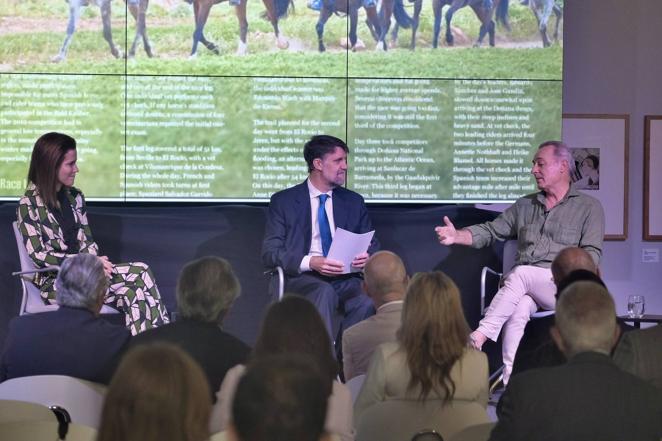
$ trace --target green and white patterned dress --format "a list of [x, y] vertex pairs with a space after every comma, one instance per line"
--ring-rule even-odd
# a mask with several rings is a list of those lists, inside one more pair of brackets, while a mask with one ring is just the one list
[[[154, 277], [148, 265], [141, 262], [115, 264], [111, 276], [110, 284], [104, 303], [125, 313], [127, 327], [133, 335], [147, 329], [169, 322], [165, 307], [162, 303]], [[64, 234], [52, 211], [47, 207], [34, 184], [30, 183], [24, 195], [20, 200], [17, 212], [19, 230], [23, 236], [28, 253], [36, 266], [41, 268], [51, 265], [59, 265], [72, 254], [67, 253], [67, 246], [64, 240]], [[68, 190], [68, 198], [73, 211], [75, 224], [78, 228], [77, 237], [79, 244], [79, 252], [98, 255], [98, 246], [94, 241], [87, 219], [85, 200], [81, 191], [71, 186]], [[53, 303], [55, 299], [55, 273], [38, 273], [34, 283], [40, 288], [45, 303]]]

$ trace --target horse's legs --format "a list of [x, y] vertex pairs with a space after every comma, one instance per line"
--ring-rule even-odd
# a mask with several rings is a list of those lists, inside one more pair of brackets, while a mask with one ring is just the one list
[[393, 14], [393, 0], [382, 0], [381, 13], [382, 17], [380, 37], [377, 43], [376, 50], [386, 50], [388, 49], [387, 45], [385, 41], [391, 24], [391, 18]]
[[457, 10], [461, 7], [462, 3], [460, 0], [454, 0], [450, 7], [447, 11], [445, 16], [446, 22], [446, 41], [449, 46], [453, 46], [454, 40], [451, 30], [451, 21], [454, 14]]
[[562, 11], [558, 6], [554, 5], [553, 10], [554, 13], [556, 17], [555, 30], [554, 35], [554, 39], [557, 43], [558, 42], [559, 28], [560, 22], [562, 15]]
[[[138, 17], [136, 21], [137, 30], [142, 38], [144, 49], [148, 57], [153, 57], [153, 53], [151, 44], [147, 35], [146, 26], [146, 12], [148, 8], [149, 0], [140, 0], [139, 5], [138, 13]], [[137, 34], [136, 39], [139, 38]]]
[[395, 19], [391, 33], [391, 37], [389, 47], [393, 48], [397, 47], [398, 35], [399, 28], [401, 27], [400, 23], [399, 16], [404, 17], [406, 13], [404, 5], [404, 0], [394, 0], [393, 11], [393, 15]]
[[273, 27], [276, 38], [277, 47], [280, 49], [285, 49], [290, 45], [287, 41], [281, 34], [279, 30], [278, 21], [278, 17], [274, 0], [263, 0], [267, 13], [268, 18]]
[[136, 49], [138, 42], [142, 39], [145, 51], [149, 57], [153, 56], [150, 43], [149, 42], [146, 33], [146, 12], [148, 5], [148, 0], [139, 0], [137, 5], [135, 0], [128, 0], [128, 8], [136, 22], [136, 32], [130, 49], [128, 55], [129, 59], [135, 56]]
[[347, 5], [348, 9], [349, 28], [348, 37], [349, 43], [348, 47], [355, 51], [355, 47], [357, 40], [357, 36], [358, 14], [358, 4], [355, 8], [354, 5], [349, 4]]
[[143, 21], [143, 40], [144, 48], [146, 52], [149, 57], [153, 57], [153, 54], [151, 42], [150, 42], [147, 34], [146, 25], [146, 12], [148, 8], [149, 2], [149, 0], [144, 0], [144, 5], [145, 21]]
[[[373, 39], [376, 41], [378, 40], [380, 32], [380, 28], [375, 28], [375, 22], [370, 19], [370, 14], [368, 10], [366, 10], [367, 20], [366, 18], [366, 23]], [[378, 24], [379, 21], [379, 17], [378, 19], [377, 14], [375, 11], [375, 16]], [[394, 28], [394, 32], [396, 32], [396, 38], [397, 36], [397, 26], [395, 30]]]
[[111, 7], [110, 0], [102, 0], [100, 7], [101, 12], [103, 27], [103, 33], [104, 39], [108, 42], [112, 55], [116, 58], [122, 57], [122, 52], [117, 48], [112, 39], [111, 24]]
[[239, 40], [236, 55], [245, 55], [248, 51], [246, 39], [247, 40], [248, 23], [246, 16], [246, 4], [247, 0], [241, 0], [239, 5], [235, 6], [235, 10], [237, 18], [239, 25]]
[[474, 44], [474, 47], [480, 47], [485, 36], [487, 33], [489, 36], [489, 43], [492, 48], [495, 44], [495, 21], [492, 19], [494, 7], [489, 9], [484, 7], [482, 2], [478, 4], [472, 4], [471, 7], [478, 18], [481, 22], [478, 39]]
[[394, 49], [397, 45], [398, 34], [399, 28], [400, 27], [397, 21], [396, 21], [391, 32], [391, 40], [390, 47]]
[[205, 39], [203, 32], [204, 27], [208, 18], [212, 4], [212, 1], [208, 0], [194, 0], [194, 6], [195, 28], [193, 35], [193, 44], [190, 57], [194, 57], [197, 52], [197, 46], [199, 42], [203, 43], [208, 49], [217, 55], [219, 54], [219, 50], [215, 44]]
[[[138, 43], [140, 35], [139, 22], [140, 13], [139, 9], [134, 0], [127, 0], [127, 7], [129, 11], [133, 17], [136, 23], [136, 31], [130, 48], [127, 54], [127, 58], [134, 58], [135, 56], [136, 47]], [[128, 26], [128, 19], [127, 21], [127, 28]]]
[[488, 27], [484, 24], [481, 24], [480, 28], [479, 29], [479, 34], [477, 39], [473, 46], [475, 47], [479, 47], [482, 45], [482, 41], [484, 37], [488, 31]]
[[545, 3], [542, 11], [539, 10], [540, 4], [540, 0], [530, 0], [530, 6], [537, 20], [540, 34], [543, 43], [543, 47], [549, 47], [551, 43], [550, 42], [547, 33], [547, 22], [552, 10], [553, 0], [544, 0]]
[[414, 10], [412, 24], [412, 34], [410, 48], [414, 51], [416, 44], [416, 37], [417, 29], [419, 24], [419, 20], [422, 7], [422, 0], [416, 0], [414, 4]]
[[66, 35], [61, 48], [58, 54], [52, 58], [52, 62], [58, 62], [63, 61], [66, 57], [67, 51], [70, 44], [78, 22], [80, 15], [83, 0], [70, 0], [69, 5], [69, 18], [67, 28]]
[[367, 19], [371, 33], [376, 42], [381, 34], [381, 21], [377, 12], [376, 7], [370, 7], [365, 9], [366, 13]]
[[149, 58], [153, 57], [153, 52], [151, 43], [149, 40], [146, 29], [146, 12], [148, 5], [148, 0], [145, 0], [145, 3], [144, 16], [142, 24], [143, 32], [142, 31], [143, 43], [144, 49]]
[[324, 5], [320, 11], [320, 14], [316, 26], [316, 30], [318, 38], [318, 49], [321, 53], [325, 51], [325, 46], [323, 40], [324, 27], [326, 22], [332, 13], [329, 10], [328, 11]]
[[433, 0], [432, 9], [433, 7], [434, 21], [432, 47], [437, 49], [439, 36], [441, 30], [442, 10], [443, 4], [442, 6], [441, 0]]
[[194, 0], [192, 1], [194, 16], [194, 25], [195, 23], [194, 32], [192, 38], [193, 40], [191, 53], [189, 58], [194, 58], [197, 54], [197, 48], [199, 37], [203, 32], [198, 32], [199, 15], [200, 5], [199, 0]]
[[554, 4], [554, 0], [546, 0], [543, 11], [541, 15], [541, 22], [540, 31], [545, 33], [545, 40], [547, 40], [547, 46], [551, 45], [547, 33], [547, 24], [552, 13]]

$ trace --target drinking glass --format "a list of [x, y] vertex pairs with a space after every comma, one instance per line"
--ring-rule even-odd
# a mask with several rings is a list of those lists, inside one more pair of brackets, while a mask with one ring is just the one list
[[627, 308], [628, 316], [632, 318], [639, 318], [643, 317], [645, 310], [645, 299], [643, 295], [629, 295], [628, 298]]

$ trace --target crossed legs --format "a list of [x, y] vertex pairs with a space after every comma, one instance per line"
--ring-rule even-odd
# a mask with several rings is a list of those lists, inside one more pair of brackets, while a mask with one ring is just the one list
[[543, 268], [526, 265], [521, 265], [516, 267], [509, 273], [505, 277], [503, 285], [493, 299], [478, 327], [471, 335], [471, 339], [474, 346], [479, 349], [487, 339], [496, 341], [502, 328], [504, 332], [502, 343], [502, 354], [504, 366], [504, 384], [508, 382], [512, 369], [512, 365], [516, 351], [529, 318], [539, 307], [546, 310], [553, 310], [555, 305], [555, 296], [556, 288], [552, 280], [551, 271], [547, 268]]

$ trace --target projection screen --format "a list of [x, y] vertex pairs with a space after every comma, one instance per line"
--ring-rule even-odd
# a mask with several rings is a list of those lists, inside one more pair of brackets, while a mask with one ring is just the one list
[[[266, 202], [272, 193], [303, 180], [307, 174], [301, 146], [312, 134], [327, 133], [346, 139], [351, 151], [347, 186], [363, 195], [369, 203], [507, 202], [536, 189], [529, 172], [533, 151], [543, 140], [560, 138], [562, 79], [562, 2], [550, 0], [551, 10], [547, 26], [548, 48], [540, 33], [534, 5], [524, 6], [517, 0], [469, 0], [451, 16], [452, 46], [447, 35], [450, 0], [441, 0], [440, 31], [435, 43], [435, 12], [429, 0], [382, 0], [379, 6], [396, 10], [387, 33], [385, 20], [373, 23], [374, 36], [365, 20], [378, 11], [364, 0], [325, 0], [325, 8], [350, 8], [350, 13], [333, 13], [325, 24], [321, 53], [318, 35], [320, 13], [309, 9], [303, 0], [240, 0], [238, 6], [206, 0], [151, 0], [128, 0], [127, 4], [114, 0], [44, 0], [38, 3], [0, 0], [0, 199], [15, 200], [24, 192], [32, 145], [46, 131], [64, 131], [77, 139], [80, 172], [75, 183], [90, 200], [129, 201], [229, 201]], [[357, 9], [358, 40], [354, 48], [346, 48], [353, 12]], [[202, 31], [193, 14], [211, 5], [210, 13]], [[478, 48], [474, 46], [481, 31], [495, 27], [495, 45], [491, 47], [489, 31]], [[277, 20], [278, 38], [267, 10], [288, 12]], [[417, 7], [422, 7], [412, 49], [412, 22]], [[238, 18], [245, 12], [248, 26], [244, 44]], [[195, 36], [203, 38], [191, 55]], [[129, 9], [137, 10], [138, 24]], [[76, 31], [66, 40], [67, 29]], [[553, 35], [559, 19], [558, 38]]]

